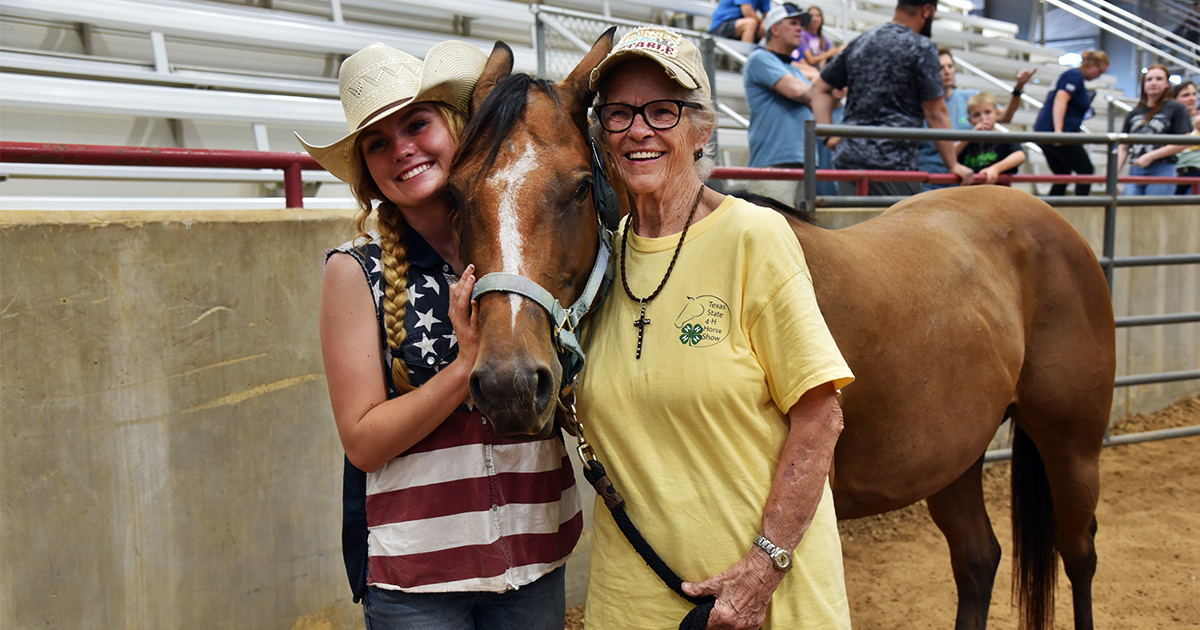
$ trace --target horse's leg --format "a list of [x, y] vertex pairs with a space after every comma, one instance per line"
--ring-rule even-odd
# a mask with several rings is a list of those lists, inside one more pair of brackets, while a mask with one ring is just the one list
[[955, 630], [981, 630], [986, 628], [988, 613], [995, 575], [1000, 561], [1001, 549], [992, 529], [984, 501], [981, 482], [983, 457], [948, 486], [926, 499], [931, 516], [946, 538], [949, 548], [952, 567], [958, 594], [958, 603]]

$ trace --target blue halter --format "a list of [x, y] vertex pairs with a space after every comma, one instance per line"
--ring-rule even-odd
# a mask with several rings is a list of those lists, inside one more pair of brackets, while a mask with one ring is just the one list
[[519, 275], [502, 272], [489, 273], [478, 279], [471, 294], [473, 300], [484, 294], [494, 292], [514, 293], [528, 298], [543, 308], [549, 316], [553, 327], [552, 335], [562, 370], [562, 392], [568, 391], [584, 364], [585, 356], [576, 334], [576, 328], [593, 303], [601, 301], [613, 274], [608, 265], [611, 253], [611, 233], [600, 224], [598, 230], [599, 245], [596, 259], [582, 294], [569, 308], [564, 309], [560, 302], [547, 290], [535, 282]]

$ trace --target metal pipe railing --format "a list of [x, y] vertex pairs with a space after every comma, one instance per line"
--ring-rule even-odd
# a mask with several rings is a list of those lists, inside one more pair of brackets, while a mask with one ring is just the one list
[[[1140, 47], [1145, 47], [1147, 43], [1110, 26], [1102, 20], [1097, 19], [1060, 0], [1042, 0], [1053, 5], [1077, 17], [1133, 44]], [[1161, 50], [1156, 50], [1156, 55], [1169, 60], [1194, 73], [1200, 74], [1200, 68]]]
[[[1143, 36], [1162, 44], [1190, 58], [1194, 64], [1197, 60], [1195, 52], [1179, 45], [1175, 42], [1187, 42], [1184, 39], [1174, 34], [1148, 22], [1103, 0], [1096, 0], [1094, 4], [1088, 0], [1074, 0], [1076, 4], [1100, 14], [1109, 21], [1120, 25]], [[1122, 17], [1127, 17], [1137, 22], [1137, 24], [1131, 23]], [[1164, 33], [1165, 37], [1155, 33], [1154, 30]], [[1152, 25], [1153, 29], [1145, 28]]]
[[[1174, 33], [1104, 0], [1094, 0], [1090, 2], [1086, 0], [1076, 0], [1076, 3], [1116, 22], [1121, 23], [1132, 30], [1136, 30], [1148, 34], [1156, 40], [1166, 44], [1172, 48], [1191, 57], [1195, 60], [1197, 56], [1194, 50], [1194, 44]], [[1133, 21], [1136, 25], [1130, 24], [1121, 18]], [[1092, 7], [1093, 2], [1101, 8]], [[1185, 48], [1175, 44], [1183, 44]], [[1158, 33], [1161, 37], [1153, 34]], [[1120, 16], [1115, 18], [1111, 16]]]
[[[1200, 435], [1200, 426], [1173, 428], [1106, 437], [1102, 443], [1104, 447], [1123, 445], [1193, 436]], [[1012, 459], [1012, 448], [988, 450], [983, 458], [985, 463]]]
[[300, 153], [173, 148], [112, 146], [46, 143], [0, 142], [0, 162], [87, 165], [205, 167], [249, 169], [277, 169], [283, 171], [286, 204], [290, 208], [303, 208], [303, 183], [301, 175], [302, 170], [324, 170], [310, 155]]

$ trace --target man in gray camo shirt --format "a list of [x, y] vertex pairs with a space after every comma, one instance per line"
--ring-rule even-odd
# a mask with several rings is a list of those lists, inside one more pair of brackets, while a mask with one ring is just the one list
[[[853, 125], [920, 128], [925, 120], [930, 128], [951, 129], [950, 120], [944, 100], [937, 48], [928, 37], [938, 0], [899, 0], [892, 21], [861, 34], [827, 65], [811, 88], [811, 105], [817, 124], [830, 124], [834, 89], [849, 88], [843, 124]], [[863, 138], [829, 138], [826, 145], [835, 149], [834, 165], [839, 169], [897, 170], [918, 171], [918, 143], [913, 141]], [[965, 186], [972, 182], [973, 170], [957, 162], [952, 141], [936, 141], [936, 145], [948, 172], [958, 175]], [[869, 195], [905, 196], [922, 192], [921, 182], [869, 182]], [[839, 182], [839, 195], [854, 195], [855, 182]]]

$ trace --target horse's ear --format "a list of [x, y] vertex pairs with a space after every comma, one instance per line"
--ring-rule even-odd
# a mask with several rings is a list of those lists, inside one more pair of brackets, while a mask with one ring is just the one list
[[511, 48], [503, 42], [497, 41], [490, 55], [484, 70], [477, 83], [469, 104], [469, 115], [474, 113], [498, 83], [512, 72], [514, 60]]
[[595, 94], [589, 87], [591, 73], [611, 51], [616, 27], [615, 25], [603, 33], [576, 67], [559, 85], [560, 90], [566, 97], [566, 106], [572, 117], [581, 128], [586, 128], [586, 113], [591, 104]]

